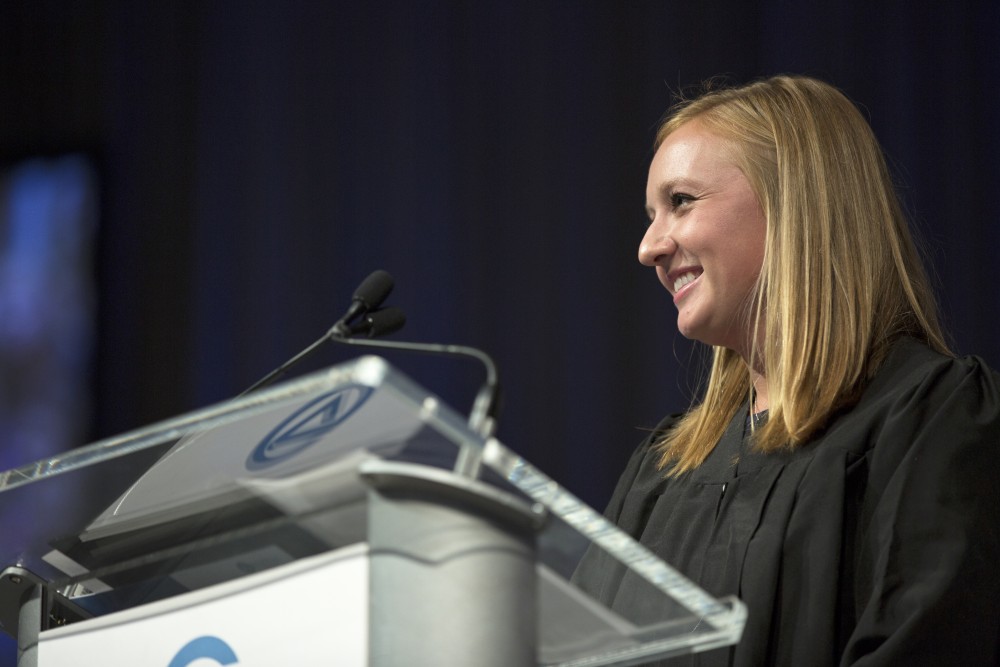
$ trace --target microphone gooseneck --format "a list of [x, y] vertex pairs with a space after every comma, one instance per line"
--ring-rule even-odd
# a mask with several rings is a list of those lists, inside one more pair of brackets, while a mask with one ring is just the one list
[[[500, 390], [496, 364], [488, 354], [476, 348], [459, 345], [373, 340], [397, 331], [406, 323], [404, 311], [394, 307], [378, 309], [393, 289], [393, 279], [386, 271], [378, 270], [371, 274], [359, 285], [345, 314], [319, 339], [244, 391], [241, 395], [249, 393], [271, 384], [297, 363], [328, 341], [355, 346], [471, 358], [482, 363], [486, 371], [486, 379], [476, 396], [468, 420], [470, 428], [485, 439], [491, 437], [495, 431], [500, 407]], [[457, 467], [470, 472], [476, 467], [475, 457], [464, 452]], [[355, 338], [363, 334], [368, 338]]]
[[486, 380], [477, 394], [468, 421], [470, 428], [486, 439], [495, 432], [500, 406], [500, 389], [496, 364], [486, 352], [472, 347], [459, 345], [376, 340], [351, 338], [332, 331], [331, 340], [335, 342], [362, 347], [367, 347], [432, 354], [464, 357], [475, 359], [482, 363], [486, 371]]

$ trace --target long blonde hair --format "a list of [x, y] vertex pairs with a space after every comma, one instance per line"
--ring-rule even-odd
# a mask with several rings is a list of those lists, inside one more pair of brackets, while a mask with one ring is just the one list
[[[758, 335], [749, 362], [763, 371], [768, 384], [769, 420], [754, 433], [754, 446], [764, 453], [799, 446], [826, 425], [834, 413], [854, 403], [885, 357], [891, 342], [906, 334], [950, 355], [939, 324], [932, 291], [911, 237], [881, 149], [861, 113], [840, 91], [821, 81], [805, 77], [777, 76], [739, 87], [713, 90], [675, 106], [657, 132], [656, 148], [675, 130], [696, 117], [708, 131], [730, 142], [732, 158], [750, 182], [766, 216], [765, 255], [747, 323]], [[673, 476], [700, 466], [720, 438], [731, 418], [752, 392], [747, 361], [729, 349], [716, 346], [704, 398], [660, 441], [661, 463]]]

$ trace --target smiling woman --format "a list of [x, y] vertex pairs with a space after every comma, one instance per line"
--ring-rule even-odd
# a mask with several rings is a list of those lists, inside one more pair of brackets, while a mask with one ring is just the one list
[[651, 222], [639, 249], [639, 262], [655, 268], [660, 281], [671, 294], [678, 311], [678, 328], [684, 336], [709, 344], [731, 348], [748, 359], [755, 343], [747, 335], [751, 329], [749, 304], [757, 284], [763, 261], [766, 224], [763, 211], [749, 182], [729, 156], [731, 149], [727, 141], [709, 131], [696, 119], [666, 137], [653, 158], [647, 186], [647, 208]]
[[[678, 105], [660, 128], [646, 191], [649, 226], [638, 252], [673, 298], [680, 333], [713, 347], [713, 362], [703, 400], [685, 414], [668, 417], [632, 456], [606, 512], [610, 519], [714, 595], [738, 595], [748, 605], [748, 621], [738, 646], [692, 658], [696, 665], [995, 665], [1000, 655], [1000, 582], [993, 571], [1000, 558], [1000, 495], [992, 478], [1000, 462], [1000, 378], [979, 359], [953, 357], [944, 343], [930, 291], [877, 141], [855, 106], [833, 87], [811, 78], [781, 76], [730, 89], [715, 90]], [[596, 552], [584, 561], [575, 576], [582, 586], [614, 609], [645, 608], [641, 585]]]

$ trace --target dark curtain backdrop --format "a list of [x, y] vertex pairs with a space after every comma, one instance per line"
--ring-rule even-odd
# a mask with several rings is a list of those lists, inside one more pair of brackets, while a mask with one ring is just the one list
[[[737, 81], [779, 72], [809, 73], [831, 81], [861, 105], [883, 143], [925, 245], [957, 352], [979, 354], [1000, 367], [998, 328], [1000, 144], [998, 108], [1000, 17], [997, 2], [823, 1], [748, 0], [404, 2], [72, 2], [68, 0], [14, 0], [0, 4], [0, 159], [82, 150], [97, 162], [103, 185], [98, 265], [99, 333], [93, 372], [93, 438], [107, 436], [230, 397], [322, 334], [342, 311], [358, 281], [376, 267], [391, 271], [398, 283], [391, 302], [407, 311], [410, 322], [397, 338], [476, 345], [496, 356], [506, 397], [499, 438], [591, 503], [601, 508], [642, 429], [688, 404], [702, 360], [675, 331], [674, 308], [652, 273], [634, 260], [644, 225], [643, 197], [653, 129], [678, 87], [721, 74]], [[473, 363], [390, 355], [391, 362], [465, 411], [483, 375]], [[329, 346], [301, 370], [310, 370], [351, 358], [356, 352]]]

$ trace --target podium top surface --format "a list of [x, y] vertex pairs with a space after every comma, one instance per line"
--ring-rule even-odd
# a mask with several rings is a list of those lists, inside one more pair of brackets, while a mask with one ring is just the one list
[[[547, 517], [536, 539], [542, 580], [539, 663], [569, 665], [634, 664], [650, 657], [734, 643], [742, 630], [746, 610], [737, 600], [718, 600], [704, 592], [500, 442], [477, 435], [456, 412], [377, 356], [365, 356], [323, 371], [0, 473], [0, 517], [9, 526], [0, 542], [0, 568], [12, 582], [30, 571], [85, 615], [101, 615], [190, 591], [365, 540], [365, 486], [357, 470], [367, 460], [395, 461], [447, 470], [472, 469], [475, 477]], [[645, 581], [649, 591], [641, 610], [607, 609], [573, 586], [572, 573], [583, 555], [599, 554], [627, 574]], [[0, 599], [0, 624], [10, 623], [2, 608], [11, 602]], [[0, 597], [8, 580], [0, 573]]]

